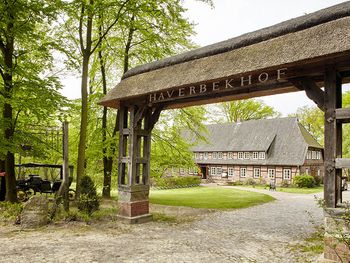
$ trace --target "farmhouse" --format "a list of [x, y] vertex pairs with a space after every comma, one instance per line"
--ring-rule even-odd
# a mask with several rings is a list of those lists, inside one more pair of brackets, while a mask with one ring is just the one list
[[[195, 162], [198, 166], [203, 179], [208, 179], [215, 182], [238, 181], [244, 181], [251, 178], [260, 183], [274, 181], [277, 185], [281, 184], [283, 179], [287, 183], [291, 183], [294, 176], [298, 174], [307, 174], [315, 176], [323, 176], [323, 151], [322, 147], [295, 118], [279, 118], [275, 119], [255, 120], [238, 123], [216, 124], [207, 126], [208, 133], [207, 138], [207, 142], [200, 142], [192, 148], [194, 155]], [[188, 172], [193, 174], [193, 169]]]

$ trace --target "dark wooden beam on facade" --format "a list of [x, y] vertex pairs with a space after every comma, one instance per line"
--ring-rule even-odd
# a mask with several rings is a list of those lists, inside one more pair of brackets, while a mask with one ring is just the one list
[[162, 109], [163, 111], [163, 106], [158, 106], [154, 111], [148, 120], [148, 130], [151, 131], [154, 127], [156, 123], [159, 119]]
[[325, 92], [318, 87], [316, 83], [312, 80], [308, 78], [302, 78], [304, 79], [299, 79], [291, 80], [294, 86], [301, 90], [304, 90], [307, 96], [316, 103], [317, 106], [323, 111], [324, 111], [324, 98]]

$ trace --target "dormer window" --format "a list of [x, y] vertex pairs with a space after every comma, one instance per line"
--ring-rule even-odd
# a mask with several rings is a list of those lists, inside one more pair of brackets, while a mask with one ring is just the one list
[[259, 153], [257, 152], [253, 152], [253, 159], [258, 159], [259, 157]]
[[223, 153], [222, 152], [218, 152], [218, 159], [222, 159], [223, 157]]
[[244, 159], [250, 159], [250, 153], [248, 152], [244, 152]]
[[265, 159], [266, 155], [265, 157], [265, 152], [259, 152], [259, 159]]
[[217, 159], [218, 157], [218, 153], [217, 152], [213, 152], [213, 159]]
[[233, 154], [234, 153], [230, 152], [228, 154], [228, 159], [233, 159]]
[[208, 153], [206, 151], [204, 154], [204, 159], [207, 160], [208, 158]]
[[243, 159], [243, 152], [238, 152], [238, 159]]

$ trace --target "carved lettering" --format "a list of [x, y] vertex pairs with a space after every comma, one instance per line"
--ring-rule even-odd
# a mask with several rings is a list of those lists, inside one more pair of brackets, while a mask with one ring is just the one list
[[286, 72], [287, 68], [281, 68], [283, 69], [278, 69], [277, 72], [277, 80], [279, 80], [283, 77], [282, 76], [286, 75]]
[[162, 92], [161, 92], [158, 98], [158, 100], [164, 100], [164, 96]]
[[196, 94], [195, 87], [196, 86], [190, 86], [190, 95], [195, 94]]
[[234, 80], [232, 79], [228, 80], [227, 78], [225, 82], [226, 83], [225, 87], [226, 89], [229, 88], [233, 88], [233, 85], [232, 87], [231, 82]]
[[214, 91], [219, 90], [219, 86], [220, 82], [213, 82], [212, 89]]
[[185, 96], [185, 92], [184, 94], [185, 89], [184, 88], [180, 88], [179, 91], [179, 97], [181, 97]]
[[168, 98], [171, 98], [174, 92], [174, 90], [171, 90], [171, 92], [167, 91]]
[[208, 90], [207, 89], [205, 84], [201, 84], [200, 87], [200, 91], [198, 92], [202, 93], [204, 93]]
[[266, 82], [269, 78], [269, 77], [268, 73], [261, 73], [258, 77], [259, 82], [264, 83], [262, 82]]
[[154, 94], [150, 94], [149, 98], [149, 102], [157, 101], [156, 100], [156, 95], [157, 95], [155, 92]]
[[241, 77], [241, 86], [244, 86], [247, 81], [249, 83], [246, 85], [251, 85], [252, 74], [251, 76], [250, 74], [247, 78], [249, 79], [245, 79], [245, 77]]

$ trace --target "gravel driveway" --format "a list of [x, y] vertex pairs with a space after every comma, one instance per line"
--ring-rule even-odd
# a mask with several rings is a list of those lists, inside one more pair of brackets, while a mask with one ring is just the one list
[[0, 228], [0, 262], [72, 262], [76, 263], [101, 262], [206, 262], [214, 263], [219, 262], [297, 262], [296, 258], [289, 249], [289, 245], [303, 239], [307, 234], [313, 231], [311, 220], [318, 224], [322, 224], [323, 216], [322, 210], [318, 208], [314, 199], [314, 195], [305, 195], [255, 190], [273, 195], [277, 200], [269, 203], [245, 209], [205, 214], [200, 216], [200, 220], [192, 222], [177, 224], [154, 222], [141, 225], [124, 225], [118, 222], [111, 222], [98, 226], [87, 226], [80, 224], [74, 225], [52, 226], [36, 231], [19, 231], [15, 227], [9, 228]]

